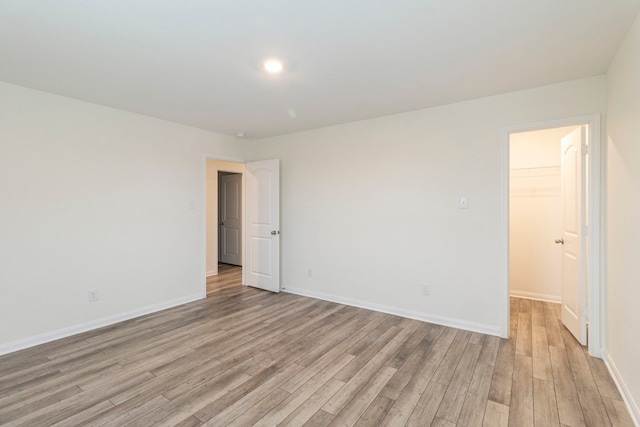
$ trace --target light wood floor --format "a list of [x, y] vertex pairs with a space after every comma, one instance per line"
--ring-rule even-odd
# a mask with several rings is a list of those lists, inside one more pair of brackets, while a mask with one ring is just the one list
[[512, 339], [508, 340], [288, 294], [274, 294], [236, 285], [213, 293], [209, 298], [158, 313], [0, 357], [0, 425], [50, 426], [88, 425], [129, 426], [172, 425], [189, 426], [262, 425], [321, 426], [325, 425], [390, 426], [560, 426], [632, 426], [629, 415], [602, 361], [589, 357], [559, 323], [557, 309], [554, 304], [512, 299]]
[[242, 284], [242, 267], [226, 264], [218, 264], [218, 275], [207, 277], [206, 281], [207, 293], [208, 296], [215, 292]]

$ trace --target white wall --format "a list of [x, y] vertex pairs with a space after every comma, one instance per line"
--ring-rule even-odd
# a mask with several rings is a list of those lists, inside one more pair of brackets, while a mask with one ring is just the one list
[[607, 333], [607, 357], [626, 393], [636, 422], [640, 424], [640, 370], [637, 363], [640, 358], [640, 341], [637, 336], [640, 319], [640, 159], [640, 14], [606, 74], [608, 91], [607, 114], [606, 233], [607, 311], [606, 325]]
[[560, 140], [577, 127], [575, 126], [560, 127], [540, 130], [512, 133], [510, 136], [510, 168], [516, 169], [555, 167], [560, 167]]
[[[506, 282], [504, 275], [506, 259], [503, 231], [507, 220], [501, 212], [505, 188], [502, 132], [505, 126], [603, 112], [605, 103], [604, 77], [595, 77], [540, 88], [257, 141], [252, 144], [252, 158], [281, 158], [282, 236], [282, 284], [291, 291], [329, 298], [496, 334], [504, 333]], [[469, 209], [458, 209], [459, 196], [468, 196]], [[421, 296], [421, 284], [430, 285], [430, 296]]]
[[[205, 243], [205, 155], [245, 158], [246, 142], [180, 125], [7, 84], [0, 83], [0, 354], [5, 352], [131, 315], [202, 296], [205, 269], [203, 255]], [[99, 289], [99, 302], [88, 302], [88, 289]]]
[[206, 164], [206, 191], [207, 195], [206, 208], [206, 272], [207, 276], [218, 274], [218, 213], [218, 171], [244, 173], [244, 164], [240, 163], [211, 159], [207, 159]]
[[511, 296], [515, 296], [555, 302], [561, 302], [561, 277], [562, 269], [561, 246], [553, 242], [562, 236], [562, 210], [560, 164], [560, 139], [576, 127], [566, 127], [535, 131], [515, 133], [510, 135], [510, 231], [509, 280]]

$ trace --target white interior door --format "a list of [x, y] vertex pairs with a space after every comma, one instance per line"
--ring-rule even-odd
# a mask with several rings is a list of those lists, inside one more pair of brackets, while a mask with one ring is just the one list
[[219, 178], [219, 261], [223, 263], [242, 266], [242, 189], [242, 175], [237, 173], [221, 174]]
[[562, 322], [581, 344], [585, 346], [587, 338], [586, 319], [586, 233], [586, 131], [585, 126], [581, 126], [561, 140], [562, 189], [563, 205], [563, 218], [562, 255]]
[[245, 245], [244, 284], [274, 292], [280, 292], [279, 255], [280, 238], [279, 219], [279, 160], [275, 159], [248, 163], [245, 164]]

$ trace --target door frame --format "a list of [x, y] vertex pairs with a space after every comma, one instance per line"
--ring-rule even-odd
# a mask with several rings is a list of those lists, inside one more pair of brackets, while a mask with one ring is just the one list
[[[201, 261], [201, 298], [207, 298], [207, 238], [206, 234], [207, 224], [207, 160], [216, 160], [236, 163], [244, 165], [247, 161], [237, 158], [208, 154], [204, 154], [202, 160], [201, 180], [203, 187], [201, 195], [202, 217], [202, 223]], [[245, 209], [245, 204], [244, 195], [245, 191], [244, 184], [244, 173], [242, 179], [242, 187], [243, 198], [241, 215], [244, 227]], [[243, 244], [241, 251], [243, 260], [242, 271], [242, 281], [244, 286], [245, 269], [244, 264], [245, 249]], [[218, 214], [218, 196], [216, 199], [216, 219]], [[219, 245], [219, 234], [215, 245]], [[218, 272], [217, 265], [216, 267], [216, 275]], [[218, 221], [215, 223], [217, 228]]]
[[509, 142], [511, 133], [541, 130], [551, 128], [578, 125], [587, 125], [589, 142], [588, 173], [587, 179], [589, 183], [587, 211], [589, 219], [587, 248], [588, 294], [588, 350], [590, 355], [601, 358], [604, 354], [605, 335], [604, 320], [605, 301], [604, 286], [604, 251], [602, 247], [604, 228], [604, 218], [602, 206], [604, 206], [603, 177], [604, 157], [600, 114], [587, 115], [504, 127], [502, 133], [502, 247], [503, 256], [502, 276], [504, 299], [502, 303], [503, 310], [503, 321], [501, 332], [502, 338], [509, 338], [510, 330], [509, 240]]
[[217, 194], [217, 222], [218, 226], [217, 241], [217, 253], [218, 263], [223, 262], [221, 261], [223, 249], [224, 248], [222, 234], [221, 215], [223, 211], [221, 207], [225, 199], [222, 195], [222, 191], [221, 178], [226, 175], [233, 175], [240, 179], [240, 186], [239, 195], [241, 208], [239, 213], [240, 217], [240, 252], [240, 266], [243, 266], [244, 230], [244, 172], [231, 172], [218, 169], [217, 171], [218, 175], [217, 180], [218, 187]]

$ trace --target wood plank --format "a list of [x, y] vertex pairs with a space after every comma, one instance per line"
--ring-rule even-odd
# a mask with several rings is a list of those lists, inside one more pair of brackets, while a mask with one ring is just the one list
[[362, 386], [367, 383], [370, 378], [374, 373], [379, 371], [384, 364], [398, 349], [404, 342], [415, 330], [407, 327], [398, 334], [374, 356], [370, 359], [366, 365], [359, 371], [323, 406], [323, 410], [332, 414], [337, 415]]
[[562, 334], [565, 346], [566, 353], [572, 370], [588, 371], [589, 367], [587, 362], [583, 348], [575, 338], [564, 326], [562, 329]]
[[559, 426], [559, 421], [554, 386], [553, 382], [539, 379], [534, 377], [533, 382], [534, 421], [536, 426]]
[[445, 328], [440, 336], [434, 344], [431, 350], [424, 356], [423, 360], [420, 364], [420, 368], [411, 379], [381, 424], [381, 426], [390, 426], [403, 425], [408, 420], [418, 403], [423, 393], [432, 380], [435, 373], [445, 356], [448, 349], [447, 345], [451, 345], [455, 336], [450, 329]]
[[[335, 375], [335, 378], [346, 383], [357, 373], [376, 355], [400, 332], [399, 328], [393, 326], [388, 329], [381, 335], [377, 337], [371, 344], [358, 354], [351, 362]], [[354, 354], [353, 352], [349, 351], [349, 354]], [[331, 410], [327, 412], [333, 413]]]
[[545, 320], [545, 324], [547, 331], [548, 342], [550, 346], [553, 346], [557, 348], [564, 348], [564, 342], [562, 336], [561, 330], [562, 326], [557, 315], [556, 306], [560, 307], [560, 304], [544, 303]]
[[379, 394], [367, 409], [358, 420], [355, 425], [355, 427], [366, 427], [379, 425], [386, 415], [395, 401]]
[[127, 424], [131, 425], [133, 420], [144, 415], [148, 412], [167, 403], [168, 399], [161, 395], [157, 395], [152, 397], [137, 397], [120, 405], [105, 411], [87, 421], [87, 424], [97, 427], [100, 426], [110, 426]]
[[489, 399], [502, 405], [509, 406], [511, 401], [512, 387], [512, 382], [515, 354], [515, 345], [513, 338], [509, 340], [501, 340], [495, 366], [489, 394]]
[[43, 397], [41, 399], [18, 406], [11, 410], [6, 412], [0, 413], [0, 425], [8, 423], [12, 420], [24, 417], [40, 409], [47, 407], [67, 398], [76, 395], [82, 391], [78, 386], [72, 385], [61, 390]]
[[226, 264], [218, 264], [218, 275], [212, 276], [208, 276], [206, 279], [206, 294], [209, 296], [216, 292], [227, 289], [237, 287], [238, 285], [242, 285], [242, 267]]
[[440, 418], [448, 420], [454, 423], [458, 421], [473, 375], [480, 352], [481, 346], [469, 343], [466, 348], [455, 371], [446, 393], [436, 414], [436, 418]]
[[[314, 363], [308, 363], [308, 353], [303, 359], [299, 359], [294, 362], [306, 367], [301, 371], [290, 378], [281, 388], [292, 393], [302, 385], [306, 381], [324, 369], [328, 365], [332, 363], [341, 356], [347, 354], [350, 362], [355, 356], [345, 352], [345, 348], [349, 346], [350, 342], [349, 337], [350, 335], [347, 330], [343, 335], [337, 337], [337, 344], [323, 354], [319, 357], [314, 359]], [[359, 334], [352, 335], [353, 339], [355, 340], [362, 336], [363, 332]], [[334, 342], [334, 338], [330, 338], [328, 342]]]
[[437, 411], [447, 390], [447, 386], [431, 380], [424, 390], [406, 423], [407, 427], [418, 427], [430, 425], [436, 417]]
[[86, 424], [87, 420], [94, 418], [100, 415], [106, 411], [112, 409], [114, 406], [110, 401], [106, 400], [90, 407], [84, 410], [78, 412], [74, 415], [54, 424], [51, 424], [51, 427], [69, 427], [81, 425]]
[[[287, 398], [291, 396], [290, 393], [286, 392], [280, 388], [276, 388], [264, 398], [247, 410], [234, 420], [227, 425], [231, 427], [233, 426], [237, 427], [253, 425], [272, 409], [273, 407], [278, 405]], [[212, 420], [209, 424], [216, 425]]]
[[191, 392], [174, 399], [161, 407], [156, 408], [145, 415], [139, 422], [149, 425], [171, 426], [185, 422], [190, 418], [197, 418], [192, 415], [212, 402], [241, 386], [249, 381], [251, 377], [242, 372], [235, 372], [218, 377], [196, 388]]
[[626, 405], [623, 401], [606, 397], [603, 398], [603, 403], [606, 409], [609, 418], [612, 425], [618, 427], [635, 427]]
[[354, 396], [335, 417], [330, 425], [335, 426], [350, 425], [354, 425], [363, 414], [389, 380], [395, 373], [397, 369], [391, 367], [385, 366], [378, 374], [355, 394]]
[[330, 425], [334, 417], [335, 416], [322, 410], [318, 410], [302, 427], [325, 427]]
[[399, 369], [413, 353], [419, 344], [423, 341], [427, 334], [433, 326], [433, 325], [427, 323], [419, 322], [416, 330], [387, 363], [388, 366]]
[[[333, 332], [331, 324], [326, 324], [321, 327], [307, 333], [294, 338], [292, 337], [275, 337], [265, 343], [261, 343], [258, 347], [253, 349], [254, 352], [259, 349], [272, 347], [271, 357], [268, 359], [277, 360], [283, 363], [292, 363], [305, 355], [314, 348], [317, 342], [324, 340], [327, 336], [331, 336]], [[254, 375], [261, 369], [257, 366], [247, 369], [247, 373]], [[282, 342], [288, 342], [288, 346], [282, 346]], [[276, 350], [279, 346], [280, 350]]]
[[[168, 399], [173, 400], [201, 390], [219, 382], [231, 382], [235, 376], [245, 377], [248, 375], [244, 371], [267, 357], [267, 353], [260, 353], [246, 358], [240, 362], [229, 361], [221, 364], [205, 365], [203, 369], [197, 368], [195, 374], [190, 376], [186, 379], [183, 375], [187, 373], [184, 371], [177, 372], [169, 378], [162, 378], [149, 384], [147, 387], [156, 387], [156, 382], [163, 385], [163, 393]], [[130, 390], [111, 399], [116, 404], [123, 400], [128, 399], [131, 394], [135, 393], [135, 390]]]
[[501, 340], [498, 336], [487, 336], [483, 344], [481, 353], [477, 362], [489, 366], [495, 366], [496, 361]]
[[453, 328], [441, 327], [435, 328], [436, 324], [429, 333], [425, 339], [429, 339], [433, 344], [431, 351], [437, 353], [446, 353], [460, 331], [460, 330]]
[[581, 391], [578, 395], [582, 409], [583, 414], [586, 426], [600, 426], [605, 427], [611, 425], [601, 396], [598, 391], [596, 384], [589, 370], [576, 369], [572, 369], [574, 381], [577, 389]]
[[559, 348], [550, 346], [550, 356], [554, 381], [556, 399], [558, 406], [558, 411], [559, 419], [562, 424], [574, 427], [585, 425], [584, 419], [577, 392], [567, 357], [564, 348]]
[[456, 427], [456, 423], [450, 421], [442, 418], [436, 417], [433, 422], [432, 421], [431, 427]]
[[471, 336], [471, 332], [465, 331], [459, 331], [449, 347], [442, 363], [438, 368], [433, 379], [438, 382], [445, 385], [449, 384], [462, 357], [465, 349]]
[[510, 300], [510, 333], [509, 337], [515, 339], [517, 336], [517, 332], [518, 324], [520, 309], [520, 303], [522, 300], [521, 298], [517, 298], [511, 297]]
[[191, 416], [172, 426], [173, 427], [198, 427], [203, 425], [201, 421], [196, 418], [192, 416]]
[[549, 356], [548, 344], [546, 331], [546, 327], [537, 325], [534, 325], [532, 330], [533, 344], [532, 348], [533, 364], [533, 376], [536, 378], [547, 381], [553, 381], [552, 377], [551, 364]]
[[381, 395], [385, 396], [394, 401], [398, 399], [402, 391], [417, 371], [425, 355], [431, 346], [430, 342], [423, 340], [406, 359], [404, 364], [401, 365], [395, 374], [382, 390]]
[[592, 373], [600, 394], [603, 398], [607, 397], [616, 400], [623, 401], [622, 397], [613, 380], [603, 360], [586, 355], [590, 370]]
[[484, 418], [484, 414], [487, 402], [493, 374], [493, 367], [485, 364], [478, 363], [474, 372], [458, 421], [458, 423], [467, 427], [482, 427]]
[[532, 358], [527, 356], [516, 354], [514, 366], [512, 393], [509, 418], [509, 425], [525, 427], [534, 425], [533, 403], [532, 364]]
[[368, 332], [365, 327], [375, 321], [366, 316], [359, 316], [352, 319], [348, 322], [344, 322], [336, 327], [333, 335], [327, 337], [323, 341], [316, 343], [315, 348], [311, 350], [295, 362], [303, 366], [309, 366], [315, 363], [328, 352], [337, 347], [346, 348], [342, 351], [350, 352], [346, 349], [352, 347], [354, 342], [358, 342], [367, 336]]
[[[336, 361], [307, 380], [299, 387], [291, 391], [291, 395], [278, 405], [274, 405], [271, 410], [260, 419], [255, 425], [258, 426], [268, 426], [277, 425], [285, 419], [321, 388], [339, 371], [355, 357], [353, 355], [344, 353]], [[315, 408], [316, 411], [320, 408]]]
[[509, 423], [509, 407], [493, 401], [487, 401], [483, 423], [483, 427], [508, 427]]
[[[106, 401], [112, 396], [124, 390], [134, 389], [154, 377], [149, 373], [144, 373], [128, 380], [120, 384], [113, 389], [104, 390], [100, 390], [96, 392], [83, 392], [62, 400], [54, 404], [32, 412], [25, 416], [20, 418], [18, 424], [29, 425], [45, 425], [61, 423], [67, 419], [74, 417], [76, 414], [88, 411], [94, 406]], [[95, 416], [101, 412], [96, 412], [91, 416]], [[109, 406], [114, 406], [111, 401]]]
[[21, 390], [17, 392], [6, 391], [0, 394], [0, 414], [3, 414], [24, 406], [36, 401], [44, 399], [53, 394], [69, 388], [69, 381], [64, 381], [65, 376], [61, 376], [49, 381], [47, 381], [41, 384]]
[[516, 355], [521, 355], [531, 357], [532, 355], [532, 332], [531, 317], [530, 313], [525, 313], [521, 312], [519, 315], [518, 324], [516, 344]]
[[285, 381], [292, 375], [302, 369], [301, 366], [294, 364], [283, 367], [277, 364], [275, 364], [264, 371], [259, 375], [246, 382], [236, 389], [226, 394], [217, 402], [202, 409], [195, 414], [196, 417], [207, 424], [214, 426], [226, 425], [259, 402], [264, 394], [272, 392], [280, 384]]
[[538, 326], [545, 327], [545, 317], [544, 302], [540, 301], [532, 300], [531, 303], [531, 321], [532, 327]]
[[[319, 420], [311, 421], [311, 419], [319, 413], [328, 414], [320, 408], [330, 399], [344, 386], [343, 382], [333, 379], [331, 379], [319, 389], [278, 425], [289, 426], [298, 426], [307, 424], [312, 425]], [[327, 420], [327, 426], [334, 417], [333, 413], [329, 418], [321, 414], [321, 420]]]
[[475, 344], [481, 346], [485, 343], [484, 342], [486, 335], [476, 332], [472, 332], [469, 342], [471, 344]]
[[[277, 346], [283, 342], [291, 342], [296, 340], [286, 335], [286, 331], [296, 326], [295, 322], [288, 322], [280, 328], [267, 328], [261, 334], [252, 333], [253, 338], [236, 346], [232, 347], [228, 344], [217, 351], [211, 352], [211, 357], [223, 362], [233, 360], [239, 356], [251, 353], [256, 354], [262, 351], [266, 351], [272, 354]], [[318, 329], [311, 326], [305, 331], [300, 333], [299, 337], [304, 336], [306, 331], [317, 335], [331, 330], [332, 325], [327, 324]]]

